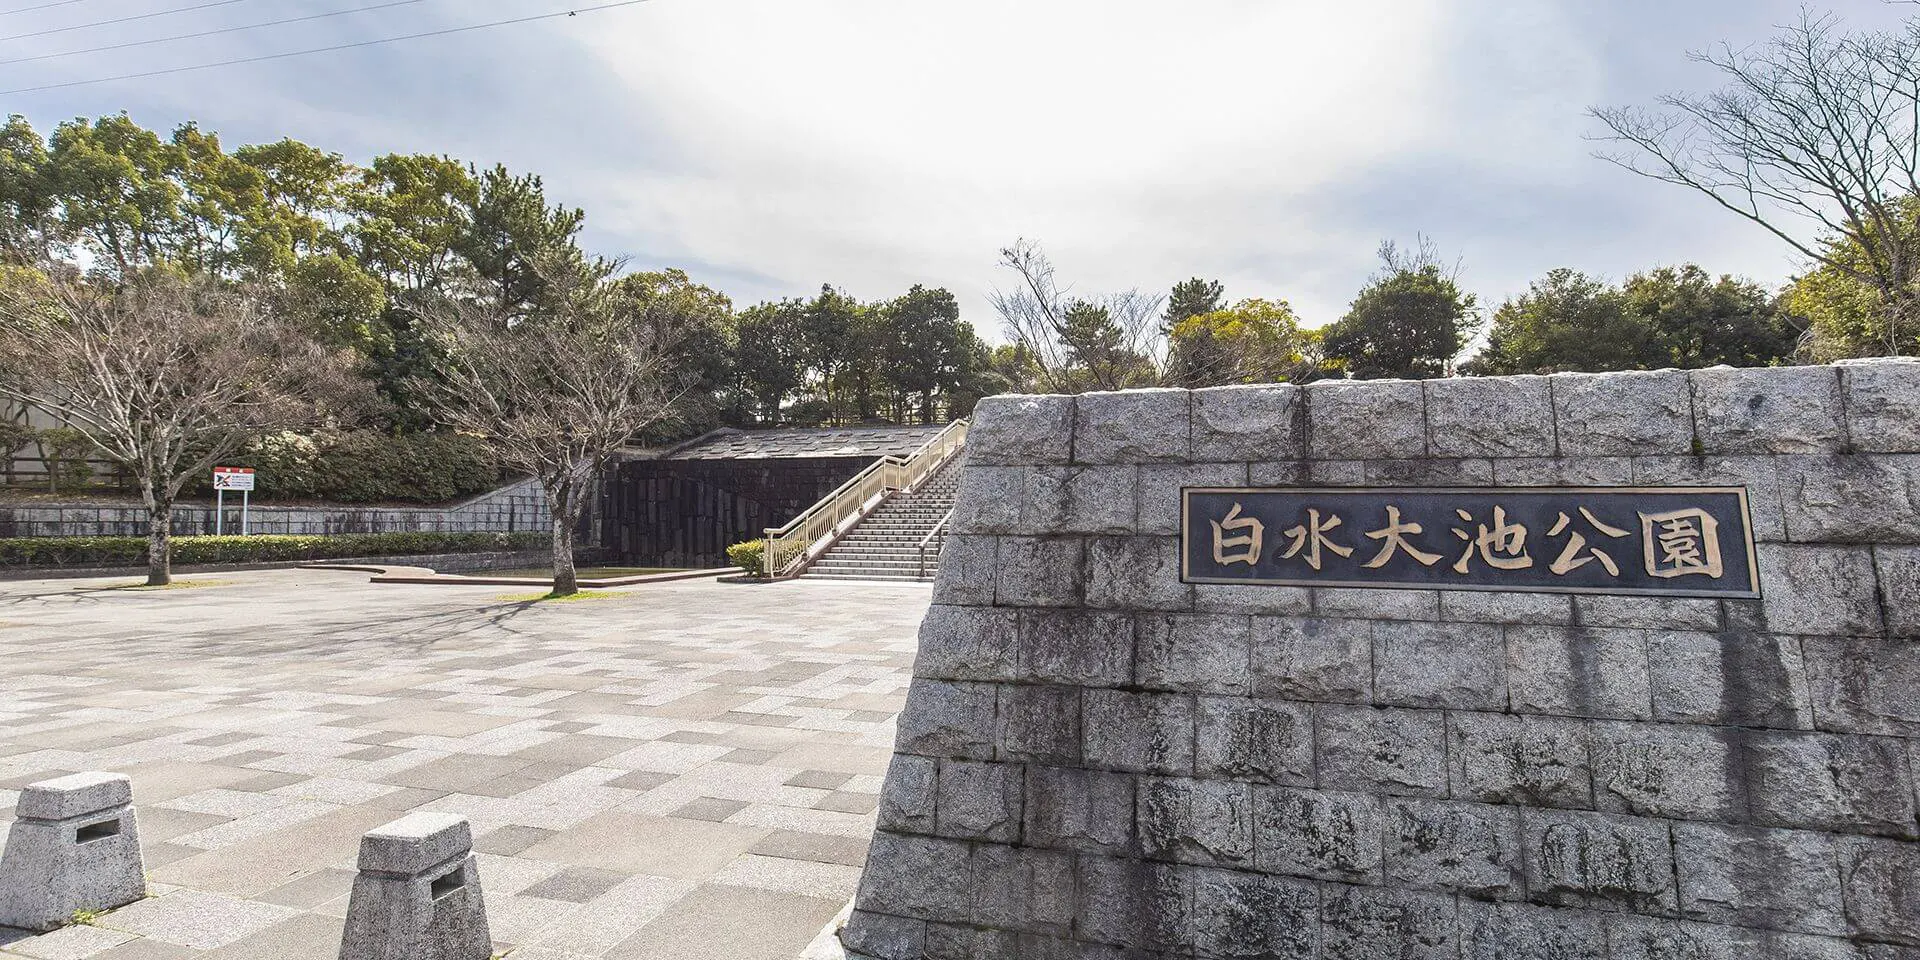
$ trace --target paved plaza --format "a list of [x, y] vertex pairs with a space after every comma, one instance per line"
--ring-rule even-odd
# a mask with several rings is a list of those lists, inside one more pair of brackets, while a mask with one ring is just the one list
[[804, 582], [758, 587], [701, 581], [630, 588], [558, 604], [512, 599], [511, 588], [369, 585], [364, 574], [321, 571], [194, 575], [209, 585], [160, 591], [104, 589], [129, 580], [0, 582], [0, 809], [9, 813], [21, 785], [76, 771], [123, 771], [133, 779], [151, 898], [52, 935], [0, 934], [0, 956], [118, 960], [332, 958], [337, 951], [360, 834], [414, 810], [450, 812], [472, 819], [494, 940], [516, 960], [595, 958], [793, 960], [854, 893], [929, 591], [925, 586]]

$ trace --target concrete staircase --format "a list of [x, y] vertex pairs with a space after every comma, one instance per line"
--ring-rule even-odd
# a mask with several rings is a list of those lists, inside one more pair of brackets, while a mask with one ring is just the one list
[[920, 577], [920, 542], [952, 511], [961, 457], [956, 456], [911, 493], [897, 493], [880, 505], [803, 573], [807, 578], [929, 582], [937, 570], [938, 555], [945, 538], [945, 530], [928, 543], [926, 577]]

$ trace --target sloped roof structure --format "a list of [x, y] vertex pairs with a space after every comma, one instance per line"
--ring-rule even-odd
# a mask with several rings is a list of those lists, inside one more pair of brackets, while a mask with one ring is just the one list
[[670, 460], [740, 460], [790, 458], [908, 456], [945, 429], [945, 424], [919, 426], [899, 426], [792, 428], [748, 431], [728, 428], [714, 431], [672, 449], [661, 458]]

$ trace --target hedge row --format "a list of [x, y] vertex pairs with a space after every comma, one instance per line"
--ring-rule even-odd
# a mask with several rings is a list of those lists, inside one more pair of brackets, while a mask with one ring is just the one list
[[[481, 440], [457, 434], [433, 432], [398, 434], [363, 430], [309, 435], [279, 435], [265, 439], [251, 449], [223, 459], [224, 464], [258, 469], [260, 487], [255, 499], [306, 500], [340, 503], [443, 503], [467, 498], [496, 488], [503, 478]], [[188, 496], [211, 496], [210, 477], [197, 477], [184, 491]]]
[[[384, 533], [332, 535], [192, 536], [172, 538], [172, 561], [181, 565], [308, 561], [346, 558], [536, 550], [551, 546], [549, 534], [447, 533]], [[144, 537], [67, 537], [59, 538], [0, 538], [0, 567], [93, 567], [138, 566], [146, 563], [147, 541]]]

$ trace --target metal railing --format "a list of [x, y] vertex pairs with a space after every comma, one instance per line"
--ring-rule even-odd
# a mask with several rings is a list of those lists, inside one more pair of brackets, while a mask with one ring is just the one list
[[894, 492], [913, 489], [945, 464], [964, 447], [968, 424], [965, 420], [954, 422], [908, 457], [884, 456], [782, 527], [765, 530], [764, 562], [767, 575], [778, 580], [798, 576], [845, 532], [849, 530]]
[[950, 521], [953, 512], [951, 508], [921, 540], [918, 545], [918, 567], [917, 578], [923, 580], [927, 578], [927, 552], [932, 541], [943, 534]]

